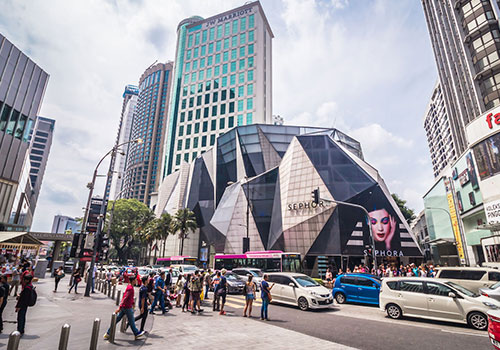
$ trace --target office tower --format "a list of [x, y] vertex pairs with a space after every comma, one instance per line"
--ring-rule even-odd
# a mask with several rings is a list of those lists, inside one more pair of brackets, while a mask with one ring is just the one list
[[[21, 176], [29, 177], [29, 165], [28, 161], [29, 135], [39, 111], [49, 76], [38, 66], [0, 33], [0, 230], [8, 229], [8, 222], [13, 210], [13, 205], [17, 190], [21, 182]], [[15, 221], [13, 225], [20, 225]]]
[[59, 215], [55, 215], [54, 218], [51, 233], [66, 233], [70, 230], [72, 233], [76, 233], [81, 231], [81, 223], [78, 222], [75, 218], [67, 216]]
[[465, 131], [465, 126], [486, 111], [500, 104], [500, 46], [498, 42], [500, 38], [499, 17], [500, 13], [497, 2], [493, 0], [470, 0], [466, 1], [446, 0], [422, 0], [424, 10], [435, 56], [443, 95], [450, 123], [450, 129], [456, 150], [460, 154], [466, 150], [468, 143]]
[[426, 110], [424, 118], [424, 126], [426, 133], [430, 153], [432, 162], [434, 177], [439, 177], [443, 169], [453, 164], [457, 159], [457, 153], [451, 132], [450, 123], [447, 113], [442, 90], [439, 82], [437, 82], [433, 90], [432, 96]]
[[214, 145], [216, 137], [226, 132], [234, 126], [258, 123], [272, 124], [272, 42], [273, 34], [262, 8], [259, 2], [253, 2], [206, 19], [196, 16], [181, 21], [177, 29], [177, 42], [173, 86], [166, 137], [163, 177], [178, 169], [182, 161], [189, 162]]
[[161, 167], [163, 155], [163, 147], [171, 86], [173, 62], [155, 64], [146, 69], [139, 81], [139, 94], [131, 128], [130, 140], [142, 139], [143, 143], [130, 143], [126, 160], [124, 181], [122, 187], [124, 198], [135, 198], [149, 205], [151, 194], [157, 191], [161, 176]]
[[[134, 112], [135, 112], [139, 91], [138, 87], [134, 85], [127, 85], [123, 94], [123, 102], [116, 144], [118, 145], [130, 141], [130, 137]], [[112, 177], [107, 184], [108, 198], [112, 200], [121, 196], [121, 192], [126, 190], [122, 188], [122, 183], [125, 170], [126, 159], [130, 145], [128, 144], [120, 147], [121, 152], [117, 153], [111, 168], [113, 170]]]

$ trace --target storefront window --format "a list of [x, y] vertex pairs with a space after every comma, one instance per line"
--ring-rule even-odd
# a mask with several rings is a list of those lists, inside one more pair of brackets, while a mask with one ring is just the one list
[[478, 144], [473, 149], [474, 153], [478, 166], [478, 171], [481, 179], [483, 180], [490, 177], [500, 173], [500, 133], [496, 134]]

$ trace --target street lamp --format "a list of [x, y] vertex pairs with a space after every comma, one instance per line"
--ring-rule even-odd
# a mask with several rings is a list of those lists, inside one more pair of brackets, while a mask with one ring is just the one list
[[[129, 141], [119, 144], [117, 144], [101, 158], [96, 167], [93, 174], [92, 182], [87, 185], [89, 189], [89, 195], [85, 212], [84, 219], [82, 223], [82, 230], [86, 230], [90, 206], [90, 205], [97, 176], [98, 168], [106, 157], [111, 154], [111, 160], [106, 183], [108, 183], [112, 174], [112, 167], [118, 148], [124, 145], [132, 143], [141, 144], [143, 143], [143, 139], [139, 138], [134, 140]], [[100, 237], [102, 224], [105, 210], [105, 205], [107, 198], [107, 191], [105, 189], [98, 221], [97, 230], [94, 238], [93, 247], [93, 251], [89, 273], [88, 274], [86, 288], [84, 296], [90, 296], [90, 291], [95, 263], [96, 257], [97, 243]]]
[[[426, 207], [423, 209], [428, 210], [440, 210], [445, 212], [448, 216], [450, 223], [453, 235], [455, 241], [454, 245], [455, 244], [457, 251], [457, 255], [460, 261], [460, 254], [457, 239], [455, 235], [453, 221], [449, 212], [449, 211], [443, 208], [435, 207]], [[464, 249], [462, 245], [462, 249], [464, 252], [464, 257], [466, 257]]]

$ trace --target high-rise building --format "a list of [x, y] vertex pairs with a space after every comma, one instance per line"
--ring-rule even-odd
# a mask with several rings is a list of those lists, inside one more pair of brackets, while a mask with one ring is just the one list
[[259, 1], [256, 1], [205, 19], [197, 16], [188, 18], [180, 22], [177, 29], [177, 42], [172, 95], [167, 130], [163, 171], [163, 177], [180, 168], [182, 161], [189, 162], [214, 145], [216, 138], [234, 126], [258, 123], [272, 124], [272, 40], [274, 36]]
[[167, 115], [169, 109], [168, 104], [170, 97], [173, 62], [155, 64], [146, 69], [139, 81], [139, 93], [132, 123], [130, 136], [130, 140], [142, 139], [142, 143], [130, 143], [129, 145], [125, 168], [125, 174], [122, 186], [123, 198], [135, 198], [149, 205], [151, 194], [157, 191], [161, 176], [161, 170]]
[[422, 0], [438, 70], [443, 95], [450, 124], [451, 133], [456, 150], [460, 154], [467, 150], [468, 142], [465, 131], [465, 126], [488, 110], [500, 104], [500, 47], [498, 43], [500, 39], [500, 29], [499, 25], [500, 13], [498, 2], [494, 0]]
[[73, 233], [77, 233], [81, 231], [81, 223], [78, 222], [75, 218], [67, 216], [59, 215], [55, 215], [54, 218], [51, 233], [65, 233], [69, 231], [69, 230]]
[[[121, 144], [130, 141], [131, 132], [134, 112], [135, 112], [139, 91], [138, 87], [134, 85], [127, 85], [123, 94], [123, 102], [116, 144]], [[121, 152], [117, 153], [111, 168], [113, 170], [112, 177], [107, 184], [108, 198], [112, 200], [119, 196], [122, 191], [125, 192], [125, 189], [122, 188], [123, 178], [125, 170], [126, 159], [130, 145], [128, 144], [121, 147]]]
[[446, 108], [440, 83], [438, 81], [435, 86], [424, 116], [424, 126], [426, 133], [430, 153], [432, 162], [434, 177], [439, 177], [443, 169], [453, 164], [457, 159], [457, 153], [451, 131], [450, 124]]
[[[29, 136], [39, 112], [49, 75], [45, 72], [23, 53], [0, 33], [0, 230], [8, 229], [8, 222], [13, 210], [14, 201], [18, 188], [21, 184], [21, 178], [24, 173], [25, 178], [29, 177], [29, 165], [28, 160]], [[15, 221], [13, 225], [20, 225]]]

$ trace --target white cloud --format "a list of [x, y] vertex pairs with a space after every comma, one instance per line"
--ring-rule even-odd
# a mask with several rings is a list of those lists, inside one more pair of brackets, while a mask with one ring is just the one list
[[[379, 1], [352, 2], [345, 0], [316, 1], [310, 0], [263, 0], [262, 4], [275, 35], [273, 43], [273, 113], [283, 115], [286, 124], [336, 127], [359, 138], [368, 161], [379, 168], [388, 183], [403, 179], [403, 185], [394, 184], [393, 192], [404, 193], [407, 188], [424, 194], [424, 179], [432, 179], [429, 165], [416, 160], [428, 155], [421, 120], [436, 74], [428, 33], [419, 2]], [[55, 137], [34, 222], [34, 230], [49, 230], [53, 215], [60, 213], [68, 215], [81, 215], [87, 194], [86, 185], [98, 160], [112, 145], [115, 140], [121, 106], [121, 95], [126, 84], [136, 83], [146, 67], [155, 61], [165, 61], [174, 59], [177, 25], [182, 19], [194, 15], [208, 16], [242, 5], [242, 1], [212, 0], [169, 1], [95, 0], [75, 2], [55, 0], [48, 6], [45, 1], [8, 0], [3, 2], [0, 14], [0, 31], [51, 75], [41, 112], [44, 116], [56, 119]]]

